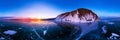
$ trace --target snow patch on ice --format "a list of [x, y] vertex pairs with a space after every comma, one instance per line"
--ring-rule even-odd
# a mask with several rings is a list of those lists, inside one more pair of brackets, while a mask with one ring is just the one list
[[47, 30], [44, 30], [43, 32], [44, 36], [47, 32]]
[[114, 22], [108, 22], [108, 24], [114, 24]]
[[116, 36], [119, 37], [119, 35], [114, 33], [112, 33], [112, 36]]
[[13, 35], [17, 33], [16, 31], [12, 30], [8, 30], [3, 32], [4, 34]]
[[17, 29], [21, 29], [23, 28], [19, 28]]
[[2, 24], [0, 24], [0, 26], [5, 26]]
[[117, 39], [117, 37], [120, 37], [118, 34], [112, 33], [112, 34], [109, 39]]
[[116, 23], [106, 20], [104, 20], [102, 21], [108, 24], [114, 24]]
[[105, 27], [107, 26], [103, 26], [102, 29], [103, 33], [107, 33], [107, 31]]
[[5, 40], [5, 38], [4, 37], [0, 37], [0, 40]]

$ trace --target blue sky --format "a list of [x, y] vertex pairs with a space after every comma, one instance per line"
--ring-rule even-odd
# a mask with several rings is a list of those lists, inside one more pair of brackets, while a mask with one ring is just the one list
[[120, 0], [0, 0], [0, 17], [7, 17], [5, 16], [9, 17], [13, 16], [11, 17], [33, 17], [44, 18], [48, 18], [55, 17], [60, 14], [66, 12], [67, 12], [78, 9], [79, 8], [86, 8], [92, 10], [94, 11], [92, 12], [94, 12], [99, 16], [111, 16], [116, 17], [120, 15], [120, 9], [119, 11], [120, 7]]

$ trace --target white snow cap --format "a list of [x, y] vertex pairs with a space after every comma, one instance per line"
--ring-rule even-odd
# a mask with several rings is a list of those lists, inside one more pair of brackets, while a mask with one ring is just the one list
[[13, 35], [17, 33], [16, 31], [12, 30], [8, 30], [3, 32], [4, 34]]
[[83, 8], [81, 8], [74, 11], [70, 12], [68, 12], [64, 13], [56, 17], [56, 21], [65, 22], [74, 22], [87, 23], [97, 21], [99, 20], [98, 16], [93, 12], [91, 10]]

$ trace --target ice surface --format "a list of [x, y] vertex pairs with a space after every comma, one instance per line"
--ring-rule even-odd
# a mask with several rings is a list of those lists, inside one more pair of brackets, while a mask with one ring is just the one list
[[19, 28], [17, 29], [21, 29], [23, 28]]
[[5, 25], [1, 24], [0, 24], [1, 27]]
[[34, 27], [32, 30], [37, 36], [40, 40], [44, 40], [38, 33]]
[[[79, 40], [80, 38], [84, 40], [85, 39], [94, 39], [98, 40], [103, 38], [103, 40], [108, 38], [108, 40], [111, 39], [120, 39], [120, 35], [118, 29], [119, 31], [120, 25], [119, 26], [120, 22], [120, 21], [116, 21], [115, 19], [115, 21], [111, 21], [107, 20], [106, 22], [101, 22], [100, 25], [97, 25], [97, 23], [90, 24], [92, 23], [86, 24], [82, 24], [78, 23], [80, 24], [75, 24], [76, 30], [75, 29], [73, 33], [72, 31], [74, 30], [68, 30], [69, 28], [68, 29], [64, 28], [58, 24], [53, 22], [42, 22], [44, 23], [34, 25], [31, 27], [32, 24], [27, 24], [27, 23], [25, 24], [9, 22], [0, 22], [0, 40], [8, 40], [6, 39], [11, 40], [18, 40], [16, 39], [21, 40], [40, 40], [38, 39], [43, 40], [73, 40], [77, 37]], [[94, 31], [94, 28], [95, 30], [97, 26], [101, 29], [98, 29]], [[68, 27], [72, 27], [70, 24]], [[65, 23], [60, 23], [63, 24], [64, 24], [65, 27]], [[78, 35], [80, 34], [83, 36]], [[69, 36], [72, 35], [71, 37]], [[112, 37], [111, 35], [112, 33]]]
[[108, 22], [108, 24], [114, 24], [114, 22]]

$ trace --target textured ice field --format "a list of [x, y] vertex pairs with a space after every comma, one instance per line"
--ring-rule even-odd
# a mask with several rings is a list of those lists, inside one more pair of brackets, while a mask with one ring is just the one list
[[30, 23], [14, 22], [9, 22], [4, 20], [0, 20], [0, 40], [80, 40], [78, 39], [87, 40], [106, 40], [111, 39], [115, 40], [120, 39], [120, 20], [114, 20], [106, 19], [102, 19], [99, 23], [98, 21], [98, 25], [97, 23], [87, 24], [82, 24], [78, 23], [74, 24], [61, 23], [57, 23], [53, 21], [43, 21], [40, 23]]

